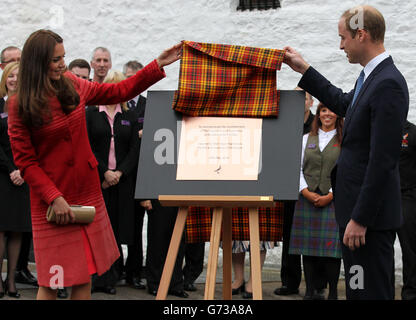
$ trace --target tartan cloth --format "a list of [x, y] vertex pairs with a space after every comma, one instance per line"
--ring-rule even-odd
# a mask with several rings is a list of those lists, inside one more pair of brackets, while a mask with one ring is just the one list
[[317, 208], [304, 197], [300, 194], [299, 199], [296, 203], [291, 231], [291, 235], [289, 249], [289, 254], [341, 258], [341, 246], [339, 236], [339, 228], [335, 218], [335, 211], [333, 202], [329, 205], [323, 208]]
[[[210, 240], [212, 220], [212, 208], [204, 207], [189, 207], [185, 230], [185, 238], [187, 243], [209, 242]], [[283, 202], [276, 202], [276, 207], [270, 208], [259, 208], [259, 226], [260, 240], [265, 241], [282, 241], [283, 225]], [[249, 240], [249, 213], [247, 208], [232, 208], [232, 239], [244, 241]]]
[[179, 86], [174, 96], [173, 109], [190, 116], [224, 116], [247, 117], [262, 117], [277, 116], [280, 95], [277, 89], [276, 70], [280, 70], [285, 54], [285, 50], [268, 49], [231, 45], [212, 44], [183, 41], [183, 52], [180, 67]]

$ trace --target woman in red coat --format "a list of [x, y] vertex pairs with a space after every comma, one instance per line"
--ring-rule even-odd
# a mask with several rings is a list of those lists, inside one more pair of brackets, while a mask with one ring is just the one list
[[[80, 79], [67, 72], [64, 60], [65, 51], [62, 38], [49, 30], [40, 30], [35, 32], [27, 39], [22, 52], [17, 95], [10, 99], [9, 110], [9, 133], [15, 162], [30, 188], [33, 238], [39, 285], [37, 299], [56, 299], [56, 288], [72, 286], [72, 299], [91, 299], [91, 275], [97, 273], [101, 276], [120, 256], [102, 196], [97, 168], [97, 162], [91, 150], [87, 133], [85, 115], [85, 105], [108, 105], [130, 100], [165, 76], [162, 67], [179, 59], [181, 55], [181, 43], [165, 51], [156, 59], [132, 77], [117, 84], [99, 84]], [[93, 206], [97, 209], [93, 223], [87, 225], [75, 224], [69, 204]], [[46, 219], [46, 211], [51, 204], [57, 215], [56, 223], [49, 223]]]

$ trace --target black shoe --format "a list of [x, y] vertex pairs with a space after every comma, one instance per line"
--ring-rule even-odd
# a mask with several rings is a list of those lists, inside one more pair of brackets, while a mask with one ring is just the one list
[[64, 289], [58, 289], [57, 292], [57, 297], [61, 299], [65, 299], [68, 298], [68, 293], [66, 287], [62, 288]]
[[249, 292], [245, 290], [243, 293], [242, 297], [245, 299], [252, 299], [253, 297], [253, 293], [251, 292]]
[[103, 287], [93, 287], [92, 289], [92, 293], [97, 292], [102, 292], [108, 294], [114, 295], [116, 294], [116, 290], [114, 286], [105, 286]]
[[338, 300], [338, 295], [336, 294], [329, 294], [327, 300]]
[[134, 277], [136, 276], [128, 277], [130, 276], [126, 277], [126, 283], [133, 287], [133, 288], [138, 289], [145, 289], [146, 287], [144, 283], [143, 283], [139, 277]]
[[38, 286], [37, 280], [31, 273], [28, 269], [23, 269], [18, 271], [17, 271], [15, 275], [15, 282], [17, 283], [26, 284], [34, 286]]
[[233, 289], [232, 290], [232, 295], [238, 295], [236, 294], [244, 293], [245, 291], [245, 282], [243, 281], [242, 285], [240, 287]]
[[297, 289], [291, 289], [286, 286], [282, 286], [282, 287], [275, 289], [274, 292], [275, 295], [280, 295], [284, 296], [288, 295], [297, 294], [299, 293], [299, 290]]
[[119, 277], [119, 281], [126, 280], [127, 280], [127, 276], [128, 277], [126, 272], [125, 271], [121, 271], [123, 272], [120, 272]]
[[312, 299], [315, 300], [325, 300], [324, 291], [324, 289], [319, 289], [321, 290], [315, 290], [312, 296]]
[[186, 291], [180, 290], [170, 290], [169, 289], [168, 294], [171, 295], [182, 298], [187, 298], [189, 297], [188, 293], [184, 292]]
[[184, 289], [185, 291], [189, 291], [192, 292], [197, 291], [197, 289], [193, 283], [188, 283], [190, 284], [184, 284]]
[[148, 293], [154, 296], [157, 296], [157, 290], [155, 289], [148, 289]]
[[4, 283], [3, 281], [4, 293], [6, 294], [10, 297], [15, 298], [20, 298], [20, 294], [17, 292], [17, 288], [16, 291], [10, 291], [9, 288], [9, 283], [8, 285], [9, 280], [7, 278]]
[[313, 298], [313, 294], [308, 293], [307, 292], [303, 298], [303, 300], [315, 300]]

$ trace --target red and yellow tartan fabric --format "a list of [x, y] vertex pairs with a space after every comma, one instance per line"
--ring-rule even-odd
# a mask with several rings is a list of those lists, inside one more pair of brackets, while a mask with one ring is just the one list
[[[189, 207], [185, 230], [185, 237], [187, 243], [209, 242], [210, 240], [212, 221], [212, 208], [204, 207]], [[259, 222], [260, 240], [265, 241], [282, 241], [283, 227], [283, 202], [276, 202], [276, 206], [272, 208], [259, 208]], [[232, 213], [232, 240], [238, 240], [245, 241], [249, 240], [249, 214], [247, 208], [233, 208]]]
[[247, 117], [263, 117], [278, 116], [278, 109], [280, 95], [277, 89], [276, 70], [280, 70], [285, 54], [285, 50], [268, 49], [231, 45], [212, 44], [184, 41], [181, 63], [178, 89], [175, 93], [173, 105], [173, 109], [190, 116], [224, 116]]

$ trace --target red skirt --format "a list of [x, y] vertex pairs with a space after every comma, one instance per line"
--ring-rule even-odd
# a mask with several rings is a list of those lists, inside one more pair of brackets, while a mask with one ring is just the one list
[[92, 275], [96, 273], [97, 273], [97, 269], [95, 261], [93, 256], [92, 251], [86, 232], [84, 227], [81, 227], [82, 232], [83, 243], [86, 257], [88, 269], [89, 274]]

